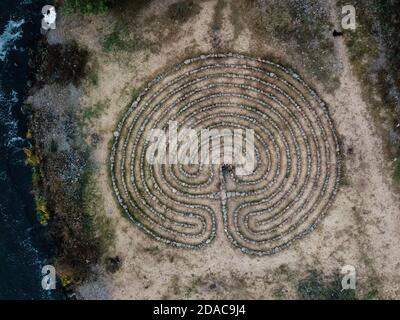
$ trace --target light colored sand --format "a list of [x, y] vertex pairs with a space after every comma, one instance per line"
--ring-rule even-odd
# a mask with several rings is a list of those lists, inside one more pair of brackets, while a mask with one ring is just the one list
[[[87, 86], [82, 103], [87, 106], [100, 101], [108, 101], [109, 107], [91, 130], [102, 134], [103, 140], [96, 150], [94, 156], [99, 166], [98, 182], [104, 196], [104, 207], [115, 225], [117, 236], [115, 248], [112, 253], [121, 257], [123, 262], [122, 269], [112, 276], [99, 269], [95, 279], [79, 287], [79, 295], [85, 299], [107, 298], [118, 299], [187, 298], [273, 298], [277, 295], [295, 299], [298, 280], [303, 278], [309, 269], [315, 269], [328, 274], [340, 270], [341, 266], [348, 264], [356, 266], [360, 290], [376, 286], [383, 297], [398, 297], [400, 293], [398, 286], [400, 276], [396, 272], [400, 262], [400, 251], [396, 247], [399, 242], [399, 200], [392, 191], [389, 172], [384, 167], [385, 161], [380, 140], [361, 94], [359, 84], [353, 75], [342, 38], [336, 40], [336, 59], [344, 66], [340, 71], [340, 87], [332, 94], [327, 94], [319, 83], [311, 83], [327, 103], [346, 150], [348, 146], [354, 147], [354, 155], [346, 159], [348, 185], [342, 187], [332, 209], [316, 230], [287, 250], [273, 256], [258, 258], [247, 256], [232, 247], [224, 237], [219, 237], [208, 247], [200, 251], [183, 251], [164, 246], [149, 238], [119, 214], [108, 179], [109, 142], [120, 114], [129, 103], [132, 90], [139, 87], [174, 62], [180, 61], [189, 54], [194, 56], [201, 52], [212, 51], [211, 23], [216, 0], [201, 2], [201, 13], [185, 24], [163, 30], [163, 35], [174, 34], [173, 41], [163, 42], [158, 53], [150, 54], [146, 51], [108, 55], [102, 52], [99, 40], [110, 17], [90, 18], [92, 26], [83, 33], [79, 27], [67, 26], [69, 36], [93, 50], [99, 62], [99, 86]], [[233, 41], [233, 27], [229, 17], [230, 5], [223, 10], [223, 22], [220, 34], [229, 50], [256, 54], [251, 48], [273, 52], [266, 42], [260, 45], [247, 29], [243, 29], [237, 38]], [[145, 9], [141, 14], [142, 18], [164, 10], [169, 2], [155, 1], [151, 8]], [[278, 56], [286, 57], [281, 51]]]

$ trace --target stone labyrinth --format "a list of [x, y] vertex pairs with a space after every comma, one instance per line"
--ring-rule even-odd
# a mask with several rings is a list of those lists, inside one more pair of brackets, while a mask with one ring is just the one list
[[[294, 71], [269, 61], [237, 54], [210, 54], [187, 60], [155, 78], [145, 88], [123, 117], [114, 133], [114, 142], [111, 154], [111, 178], [117, 201], [131, 221], [147, 234], [159, 241], [177, 247], [195, 249], [209, 245], [215, 237], [225, 234], [227, 239], [244, 253], [259, 255], [270, 255], [288, 247], [296, 240], [303, 237], [314, 229], [326, 213], [338, 192], [340, 177], [340, 156], [338, 139], [326, 106], [318, 96]], [[196, 129], [254, 129], [255, 169], [251, 174], [239, 176], [227, 165], [177, 164], [148, 164], [145, 155], [149, 144], [146, 138], [152, 128], [166, 129], [170, 121], [176, 121], [178, 126]]]

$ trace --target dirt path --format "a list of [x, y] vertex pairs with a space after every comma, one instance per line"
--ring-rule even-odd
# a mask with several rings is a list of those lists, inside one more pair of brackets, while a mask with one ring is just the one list
[[[381, 293], [385, 298], [398, 296], [399, 292], [398, 284], [400, 277], [397, 270], [400, 262], [400, 251], [398, 245], [400, 238], [399, 230], [400, 208], [399, 198], [391, 186], [392, 182], [390, 173], [385, 165], [388, 161], [385, 157], [382, 141], [374, 124], [374, 120], [368, 111], [368, 106], [363, 99], [360, 83], [353, 73], [347, 48], [344, 43], [344, 37], [338, 37], [335, 41], [335, 47], [337, 58], [341, 63], [340, 86], [333, 96], [325, 96], [335, 118], [338, 131], [342, 134], [343, 150], [346, 155], [346, 178], [350, 185], [343, 187], [342, 195], [353, 205], [350, 212], [355, 222], [354, 227], [357, 231], [359, 238], [357, 239], [364, 264], [369, 268], [370, 273], [383, 289]], [[330, 1], [333, 22], [341, 21], [337, 16], [338, 10], [334, 1]]]

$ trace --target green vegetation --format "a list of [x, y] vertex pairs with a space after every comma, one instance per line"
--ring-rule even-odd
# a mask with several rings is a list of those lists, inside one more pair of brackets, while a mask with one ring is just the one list
[[[90, 154], [91, 147], [87, 142], [82, 132], [83, 127], [87, 128], [105, 109], [107, 102], [102, 102], [83, 110], [69, 84], [80, 84], [83, 79], [88, 79], [89, 71], [95, 76], [98, 67], [92, 62], [92, 66], [88, 68], [87, 64], [90, 57], [88, 51], [73, 43], [52, 46], [43, 42], [37, 56], [34, 60], [34, 69], [37, 85], [43, 85], [42, 89], [48, 96], [57, 88], [57, 97], [51, 105], [42, 103], [31, 106], [30, 127], [36, 154], [30, 149], [25, 150], [28, 163], [35, 166], [32, 176], [32, 181], [35, 188], [35, 200], [38, 216], [41, 223], [46, 224], [48, 233], [55, 245], [56, 267], [65, 278], [65, 283], [78, 283], [86, 278], [94, 264], [99, 262], [112, 244], [114, 238], [112, 226], [104, 211], [101, 195], [97, 189], [97, 169], [91, 159]], [[66, 138], [61, 141], [51, 138], [60, 136], [60, 129]]]
[[26, 133], [26, 138], [30, 140], [31, 138], [32, 140], [32, 132], [29, 128]]
[[184, 295], [185, 299], [187, 299], [191, 298], [192, 294], [194, 294], [198, 293], [198, 288], [201, 284], [202, 282], [202, 278], [200, 277], [194, 277], [191, 282], [189, 286], [186, 287]]
[[40, 160], [38, 156], [38, 154], [37, 156], [32, 148], [25, 148], [23, 149], [26, 159], [26, 161], [25, 159], [26, 164], [34, 167], [39, 165], [40, 164]]
[[40, 185], [42, 181], [42, 175], [40, 171], [40, 170], [35, 169], [32, 174], [32, 184], [34, 188], [38, 188]]
[[[24, 148], [23, 150], [25, 154], [26, 160], [25, 159], [26, 164], [32, 167], [32, 176], [31, 178], [33, 187], [35, 192], [34, 199], [36, 214], [41, 225], [47, 225], [50, 218], [50, 214], [47, 205], [47, 203], [43, 197], [38, 193], [38, 189], [41, 184], [43, 178], [39, 167], [41, 163], [39, 156], [35, 153], [34, 148]], [[27, 138], [32, 139], [32, 133], [29, 129], [27, 133]]]
[[64, 3], [64, 12], [68, 14], [74, 13], [78, 12], [84, 14], [98, 14], [105, 13], [108, 9], [108, 5], [109, 1], [105, 0], [65, 0]]
[[96, 57], [93, 53], [90, 53], [89, 56], [86, 66], [85, 75], [86, 75], [86, 79], [90, 85], [97, 86], [99, 82], [99, 72], [100, 66]]
[[136, 100], [141, 92], [141, 89], [139, 88], [134, 88], [132, 92], [132, 96], [131, 97], [132, 103]]
[[272, 294], [275, 299], [280, 300], [284, 300], [286, 297], [285, 291], [285, 287], [283, 286], [281, 286], [273, 290]]
[[395, 179], [400, 186], [400, 159], [397, 159], [397, 161], [395, 167], [395, 175], [394, 173]]
[[41, 196], [37, 195], [36, 194], [34, 198], [36, 211], [40, 224], [44, 225], [48, 225], [47, 224], [50, 218], [50, 214], [47, 207], [47, 202]]
[[113, 245], [115, 237], [114, 230], [110, 224], [110, 220], [106, 217], [106, 214], [103, 208], [99, 207], [99, 203], [102, 203], [103, 199], [100, 192], [97, 187], [95, 175], [95, 171], [93, 168], [89, 168], [85, 171], [82, 186], [82, 207], [83, 211], [86, 215], [85, 227], [87, 231], [95, 235], [96, 240], [100, 251], [100, 255], [106, 254], [109, 248]]
[[184, 0], [176, 2], [170, 5], [168, 9], [168, 15], [171, 20], [181, 23], [183, 23], [187, 21], [192, 17], [196, 15], [200, 12], [200, 6], [195, 1], [191, 0]]
[[120, 258], [117, 256], [113, 257], [107, 257], [105, 260], [105, 267], [107, 271], [111, 273], [116, 273], [121, 267], [121, 263], [122, 265]]
[[120, 29], [115, 28], [114, 31], [107, 35], [105, 37], [103, 41], [103, 47], [106, 52], [110, 52], [118, 50], [124, 50], [126, 51], [131, 50], [135, 50], [138, 46], [138, 40], [134, 38], [128, 39], [122, 35], [122, 33]]
[[[350, 57], [355, 73], [362, 83], [364, 97], [368, 102], [371, 111], [386, 139], [385, 146], [390, 159], [396, 158], [400, 159], [400, 118], [400, 74], [397, 70], [400, 70], [400, 13], [395, 2], [389, 1], [365, 0], [356, 0], [353, 4], [357, 9], [356, 31], [345, 31], [345, 41], [350, 53]], [[400, 166], [397, 161], [394, 170], [394, 180], [400, 183]], [[348, 3], [343, 0], [338, 3], [339, 7]]]
[[355, 290], [342, 290], [341, 280], [342, 278], [340, 274], [335, 274], [330, 277], [323, 277], [323, 275], [315, 270], [311, 270], [307, 276], [307, 277], [301, 280], [298, 285], [298, 294], [300, 299], [307, 300], [355, 300]]
[[74, 283], [73, 277], [69, 274], [65, 273], [58, 274], [60, 274], [59, 276], [61, 283], [61, 284], [63, 288], [67, 288]]
[[98, 80], [99, 82], [98, 75], [97, 73], [90, 73], [88, 76], [88, 78], [93, 85], [96, 86], [98, 85]]
[[[88, 212], [83, 204], [87, 195], [86, 189], [89, 182], [87, 177], [90, 171], [87, 166], [86, 156], [76, 150], [74, 154], [70, 153], [58, 152], [52, 156], [48, 155], [48, 164], [43, 170], [45, 173], [46, 197], [49, 207], [53, 213], [48, 224], [48, 230], [57, 247], [58, 266], [62, 269], [72, 266], [75, 273], [74, 280], [83, 279], [89, 270], [91, 263], [96, 263], [100, 255], [100, 250], [99, 239], [96, 238], [95, 229], [94, 216], [98, 211]], [[57, 168], [61, 168], [68, 179], [63, 182], [63, 176], [59, 174]], [[75, 172], [75, 176], [71, 175]]]
[[[302, 64], [307, 73], [317, 80], [322, 81], [329, 91], [336, 86], [338, 80], [335, 77], [335, 72], [336, 67], [333, 63], [333, 50], [334, 48], [331, 33], [332, 26], [329, 18], [329, 6], [322, 1], [312, 0], [271, 0], [267, 5], [263, 5], [260, 1], [255, 0], [237, 1], [232, 3], [232, 11], [231, 20], [235, 28], [234, 35], [236, 39], [245, 26], [250, 28], [250, 30], [259, 40], [261, 49], [266, 42], [274, 42], [277, 46], [277, 50], [285, 49], [287, 55]], [[241, 12], [247, 12], [248, 14], [242, 16]]]
[[122, 48], [125, 46], [125, 42], [121, 39], [120, 33], [118, 31], [114, 31], [108, 35], [104, 38], [103, 45], [104, 50], [109, 51], [111, 51], [117, 48]]
[[374, 288], [370, 290], [367, 294], [365, 298], [365, 300], [369, 300], [374, 299], [378, 297], [379, 293], [378, 289]]
[[93, 120], [98, 119], [101, 115], [107, 108], [108, 104], [108, 101], [102, 101], [98, 102], [92, 106], [86, 107], [82, 107], [82, 109], [80, 112], [80, 119], [86, 124], [93, 124]]

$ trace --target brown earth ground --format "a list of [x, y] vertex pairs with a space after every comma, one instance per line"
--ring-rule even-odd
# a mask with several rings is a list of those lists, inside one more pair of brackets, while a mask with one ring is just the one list
[[[49, 34], [49, 42], [55, 42], [75, 39], [80, 45], [89, 49], [98, 69], [96, 84], [87, 82], [82, 87], [81, 105], [89, 107], [100, 103], [108, 106], [87, 130], [102, 137], [93, 154], [98, 168], [97, 182], [102, 194], [102, 203], [97, 203], [111, 219], [117, 235], [109, 254], [121, 257], [122, 267], [114, 273], [108, 273], [101, 264], [94, 271], [95, 276], [78, 287], [78, 296], [85, 299], [180, 299], [245, 299], [300, 298], [299, 284], [310, 275], [311, 270], [328, 277], [339, 272], [344, 265], [353, 265], [357, 272], [356, 298], [398, 298], [400, 294], [400, 250], [396, 247], [400, 239], [399, 200], [392, 182], [390, 168], [382, 147], [382, 141], [362, 95], [360, 85], [352, 70], [343, 38], [330, 39], [332, 28], [340, 23], [340, 11], [333, 0], [325, 8], [329, 14], [329, 20], [323, 22], [320, 32], [330, 45], [313, 55], [303, 54], [302, 48], [292, 39], [283, 40], [266, 28], [263, 32], [257, 32], [254, 13], [267, 3], [260, 0], [256, 8], [252, 1], [198, 1], [199, 8], [187, 19], [172, 19], [168, 14], [169, 5], [177, 1], [165, 0], [142, 5], [138, 8], [127, 9], [125, 13], [112, 12], [106, 15], [82, 17], [70, 16], [60, 18], [57, 31]], [[215, 51], [237, 52], [257, 56], [272, 57], [284, 64], [296, 68], [327, 103], [342, 142], [346, 168], [342, 186], [331, 210], [315, 231], [286, 250], [273, 256], [251, 257], [232, 247], [225, 237], [219, 237], [208, 247], [199, 251], [179, 250], [158, 243], [147, 236], [122, 216], [113, 195], [109, 180], [109, 164], [110, 142], [117, 122], [139, 88], [163, 70], [187, 57]], [[110, 51], [104, 49], [103, 39], [116, 28], [123, 28], [124, 41], [134, 45], [119, 46]], [[285, 19], [285, 8], [277, 19]], [[349, 147], [354, 151], [346, 154]]]

